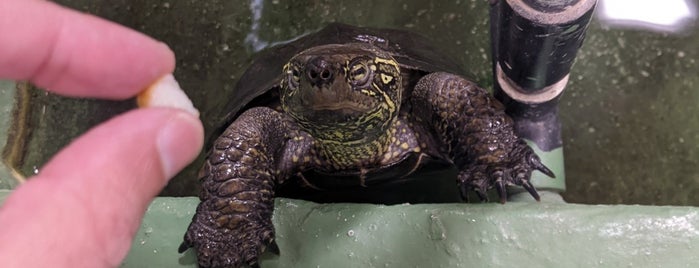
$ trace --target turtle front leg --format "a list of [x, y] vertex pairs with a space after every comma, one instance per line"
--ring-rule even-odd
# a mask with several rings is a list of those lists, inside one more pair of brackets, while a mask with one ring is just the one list
[[184, 241], [180, 247], [180, 253], [192, 246], [196, 249], [200, 267], [238, 267], [243, 264], [256, 265], [258, 257], [265, 249], [278, 251], [274, 242], [274, 229], [271, 221], [273, 209], [274, 187], [280, 178], [275, 177], [278, 162], [286, 143], [288, 130], [281, 114], [268, 108], [253, 108], [242, 114], [216, 141], [200, 173], [202, 188], [200, 196], [201, 201], [184, 237]]
[[433, 73], [422, 78], [415, 87], [412, 98], [412, 108], [417, 120], [421, 121], [417, 125], [428, 126], [427, 135], [441, 146], [440, 152], [452, 160], [459, 170], [458, 181], [462, 197], [466, 199], [468, 191], [474, 190], [482, 200], [487, 199], [486, 191], [495, 187], [503, 204], [507, 199], [506, 185], [518, 185], [524, 187], [535, 199], [539, 200], [539, 196], [530, 182], [532, 170], [538, 170], [553, 178], [553, 173], [541, 163], [540, 159], [526, 143], [514, 134], [513, 120], [505, 114], [504, 106], [487, 92], [466, 79], [456, 75], [445, 73]]

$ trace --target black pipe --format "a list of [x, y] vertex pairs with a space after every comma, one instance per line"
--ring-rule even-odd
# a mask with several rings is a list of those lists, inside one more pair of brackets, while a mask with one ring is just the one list
[[493, 56], [493, 71], [495, 78], [495, 96], [507, 106], [507, 112], [515, 121], [516, 130], [521, 137], [533, 141], [542, 151], [550, 151], [562, 146], [558, 116], [558, 102], [567, 82], [576, 55], [583, 42], [586, 30], [593, 13], [596, 0], [491, 0], [491, 36]]

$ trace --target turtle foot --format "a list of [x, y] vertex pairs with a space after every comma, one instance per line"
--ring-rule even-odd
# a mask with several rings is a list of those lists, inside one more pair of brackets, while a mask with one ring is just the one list
[[[274, 240], [274, 231], [270, 221], [256, 221], [247, 217], [237, 217], [229, 215], [223, 217], [228, 219], [227, 221], [220, 216], [214, 221], [209, 221], [205, 215], [196, 214], [195, 221], [190, 226], [178, 251], [181, 253], [191, 247], [196, 249], [199, 267], [240, 267], [244, 264], [254, 267], [259, 267], [258, 262], [258, 258], [261, 253], [268, 251], [278, 254], [279, 249]], [[214, 226], [202, 224], [202, 222], [214, 223], [215, 224], [224, 223], [231, 226]]]
[[457, 181], [460, 191], [463, 200], [468, 200], [468, 192], [474, 191], [481, 201], [488, 201], [487, 190], [495, 188], [498, 194], [500, 202], [504, 204], [507, 200], [507, 186], [522, 186], [535, 199], [539, 202], [540, 198], [535, 188], [530, 182], [532, 171], [537, 170], [552, 178], [555, 178], [554, 173], [542, 163], [540, 159], [527, 144], [521, 141], [509, 155], [510, 161], [505, 161], [500, 163], [485, 165], [474, 165], [467, 168], [459, 173]]

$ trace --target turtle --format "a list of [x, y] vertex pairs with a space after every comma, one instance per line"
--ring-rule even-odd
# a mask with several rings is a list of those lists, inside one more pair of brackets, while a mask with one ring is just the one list
[[505, 107], [488, 92], [462, 76], [459, 66], [431, 46], [429, 40], [416, 33], [404, 30], [361, 27], [332, 23], [317, 32], [309, 34], [289, 43], [270, 48], [251, 64], [235, 87], [235, 99], [228, 105], [222, 131], [215, 139], [199, 174], [201, 184], [200, 201], [179, 249], [180, 254], [191, 247], [196, 248], [199, 267], [236, 267], [246, 264], [256, 267], [259, 254], [265, 251], [279, 252], [271, 219], [276, 191], [280, 186], [295, 183], [316, 191], [338, 188], [367, 188], [404, 178], [432, 162], [452, 166], [458, 171], [455, 184], [464, 200], [472, 190], [483, 200], [487, 199], [486, 191], [495, 188], [502, 202], [506, 202], [507, 186], [522, 186], [538, 201], [540, 197], [530, 181], [531, 173], [537, 170], [553, 178], [555, 174], [543, 164], [533, 149], [514, 132], [513, 121], [505, 112]]

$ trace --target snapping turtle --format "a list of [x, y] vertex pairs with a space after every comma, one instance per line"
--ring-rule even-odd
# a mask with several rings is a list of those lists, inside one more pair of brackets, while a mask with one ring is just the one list
[[200, 174], [202, 184], [201, 201], [180, 247], [180, 253], [190, 247], [196, 248], [200, 267], [239, 266], [243, 264], [256, 265], [259, 254], [267, 249], [278, 252], [271, 220], [276, 189], [281, 185], [294, 181], [314, 190], [348, 187], [369, 187], [407, 176], [429, 161], [455, 166], [458, 171], [457, 183], [463, 198], [472, 189], [484, 200], [488, 189], [495, 188], [504, 203], [508, 184], [522, 186], [538, 201], [538, 194], [529, 181], [533, 170], [538, 170], [553, 178], [553, 173], [543, 165], [532, 149], [513, 132], [513, 121], [505, 114], [503, 105], [482, 89], [456, 74], [460, 69], [429, 46], [429, 41], [415, 34], [397, 30], [362, 28], [339, 24], [331, 24], [322, 30], [271, 50], [254, 62], [241, 79], [236, 88], [239, 98], [229, 107], [231, 123], [215, 141]]

